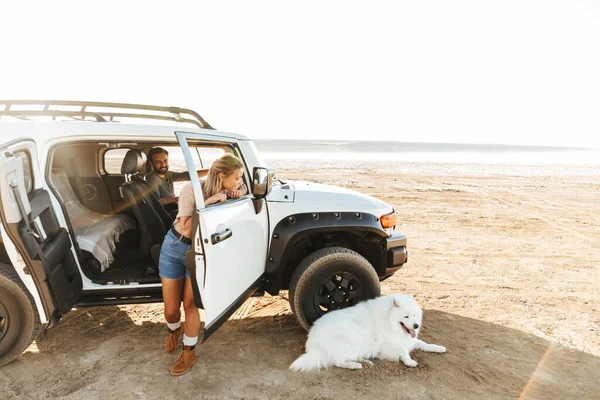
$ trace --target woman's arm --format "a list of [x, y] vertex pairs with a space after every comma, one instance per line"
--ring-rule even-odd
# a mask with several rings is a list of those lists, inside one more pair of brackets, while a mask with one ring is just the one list
[[184, 236], [188, 238], [192, 238], [192, 220], [191, 216], [182, 216], [180, 217], [179, 218], [179, 226], [181, 230], [180, 234], [181, 233]]
[[207, 206], [211, 204], [223, 202], [227, 200], [227, 195], [223, 193], [218, 193], [214, 195], [205, 200], [205, 206]]
[[241, 197], [248, 193], [248, 189], [246, 185], [243, 182], [236, 191], [230, 192], [228, 194], [228, 198], [233, 199]]

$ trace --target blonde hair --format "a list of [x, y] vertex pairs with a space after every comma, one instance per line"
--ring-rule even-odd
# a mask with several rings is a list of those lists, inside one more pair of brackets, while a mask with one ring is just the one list
[[226, 153], [214, 162], [211, 166], [209, 170], [205, 184], [203, 186], [203, 193], [205, 200], [215, 194], [220, 193], [223, 189], [222, 181], [220, 177], [221, 172], [224, 176], [228, 176], [240, 169], [244, 168], [243, 163], [234, 155]]

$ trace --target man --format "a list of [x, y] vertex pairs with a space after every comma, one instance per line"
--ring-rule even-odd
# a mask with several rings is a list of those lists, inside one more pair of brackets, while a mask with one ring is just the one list
[[[177, 181], [185, 181], [190, 179], [189, 172], [175, 172], [169, 171], [168, 155], [168, 151], [161, 147], [153, 147], [148, 153], [148, 163], [153, 170], [146, 175], [147, 185], [150, 189], [158, 198], [160, 203], [164, 206], [172, 204], [177, 204], [179, 198], [175, 196], [173, 183]], [[199, 179], [206, 176], [209, 171], [206, 169], [197, 171]]]

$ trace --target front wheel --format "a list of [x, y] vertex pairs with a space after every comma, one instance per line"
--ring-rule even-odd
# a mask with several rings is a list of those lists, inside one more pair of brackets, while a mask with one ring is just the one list
[[12, 266], [0, 263], [0, 366], [8, 363], [25, 351], [37, 335], [41, 327], [39, 317], [32, 298], [28, 291], [14, 270]]
[[363, 300], [374, 298], [380, 295], [379, 279], [372, 265], [361, 255], [349, 249], [340, 247], [322, 248], [312, 253], [301, 262], [292, 275], [289, 287], [289, 300], [292, 311], [303, 328], [308, 330], [314, 321], [327, 312], [352, 306]]

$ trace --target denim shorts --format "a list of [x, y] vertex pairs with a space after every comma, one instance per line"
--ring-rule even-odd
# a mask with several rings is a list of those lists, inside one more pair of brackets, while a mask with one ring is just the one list
[[160, 252], [159, 263], [159, 273], [160, 277], [168, 279], [182, 279], [185, 277], [190, 277], [190, 273], [187, 269], [186, 264], [186, 252], [191, 249], [191, 245], [186, 244], [177, 239], [170, 229], [165, 236]]

